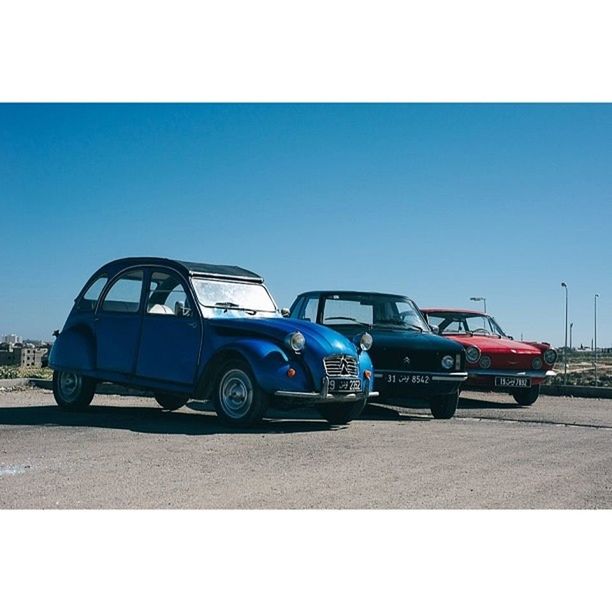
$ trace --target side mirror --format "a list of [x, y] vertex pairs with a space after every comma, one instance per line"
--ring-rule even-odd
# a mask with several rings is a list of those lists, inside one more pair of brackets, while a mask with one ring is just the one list
[[288, 318], [290, 314], [290, 310], [287, 308], [281, 308], [280, 312], [283, 317]]
[[432, 324], [430, 324], [431, 331], [435, 334], [439, 335], [440, 332], [439, 327], [439, 326]]
[[175, 315], [179, 317], [187, 317], [191, 315], [191, 309], [187, 307], [185, 307], [185, 303], [182, 301], [176, 301], [175, 304]]

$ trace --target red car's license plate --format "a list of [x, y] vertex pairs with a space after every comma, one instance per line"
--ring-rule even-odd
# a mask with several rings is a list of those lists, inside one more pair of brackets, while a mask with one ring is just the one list
[[361, 379], [333, 379], [333, 378], [329, 380], [329, 384], [328, 388], [330, 392], [352, 392], [361, 391]]
[[529, 378], [519, 377], [501, 377], [499, 376], [495, 378], [495, 386], [504, 387], [527, 388], [531, 387], [531, 381]]

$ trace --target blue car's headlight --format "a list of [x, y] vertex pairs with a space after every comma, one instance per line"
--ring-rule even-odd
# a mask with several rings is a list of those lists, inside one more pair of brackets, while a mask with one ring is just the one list
[[304, 336], [301, 332], [297, 331], [287, 335], [285, 339], [285, 344], [295, 352], [299, 352], [303, 350], [307, 341]]
[[367, 332], [361, 334], [354, 337], [353, 341], [360, 349], [364, 351], [368, 351], [371, 347], [373, 343], [373, 339], [371, 335]]

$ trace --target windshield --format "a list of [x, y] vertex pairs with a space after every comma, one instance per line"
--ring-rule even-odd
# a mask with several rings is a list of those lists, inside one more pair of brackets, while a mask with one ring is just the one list
[[474, 335], [492, 335], [505, 337], [506, 335], [496, 322], [493, 317], [485, 314], [453, 312], [443, 312], [439, 313], [428, 313], [428, 319], [431, 324], [437, 325], [441, 334], [455, 335], [459, 334]]
[[406, 298], [382, 295], [338, 295], [324, 296], [321, 323], [336, 326], [345, 325], [349, 326], [359, 324], [376, 328], [391, 328], [418, 331], [429, 331], [429, 327], [414, 303]]
[[204, 307], [203, 314], [206, 318], [218, 318], [256, 316], [280, 316], [270, 295], [264, 286], [257, 284], [194, 278], [192, 282], [199, 302]]

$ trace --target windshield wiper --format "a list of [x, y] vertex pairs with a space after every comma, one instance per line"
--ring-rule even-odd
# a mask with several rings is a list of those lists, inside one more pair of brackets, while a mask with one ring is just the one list
[[372, 326], [370, 324], [363, 322], [351, 317], [341, 316], [336, 316], [334, 317], [328, 317], [324, 318], [324, 321], [337, 320], [344, 320], [351, 321], [369, 328]]
[[385, 320], [381, 321], [375, 322], [374, 326], [391, 326], [398, 327], [402, 329], [407, 329], [423, 332], [423, 328], [419, 327], [419, 326], [401, 321]]
[[216, 308], [223, 308], [224, 312], [230, 309], [243, 311], [252, 316], [256, 315], [258, 311], [259, 312], [272, 312], [270, 311], [260, 310], [249, 308], [242, 307], [238, 304], [229, 301], [227, 302], [216, 302], [214, 306], [211, 306], [203, 304], [205, 307]]

